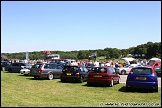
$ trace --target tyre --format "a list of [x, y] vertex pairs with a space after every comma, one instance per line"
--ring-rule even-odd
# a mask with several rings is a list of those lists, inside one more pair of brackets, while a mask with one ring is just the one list
[[53, 80], [54, 76], [53, 73], [49, 73], [48, 75], [48, 79], [51, 80]]
[[125, 69], [124, 71], [123, 69], [121, 72], [122, 75], [125, 75], [126, 73]]
[[2, 67], [2, 71], [5, 71], [5, 67]]
[[110, 85], [108, 86], [113, 87], [114, 83], [113, 79], [112, 78]]

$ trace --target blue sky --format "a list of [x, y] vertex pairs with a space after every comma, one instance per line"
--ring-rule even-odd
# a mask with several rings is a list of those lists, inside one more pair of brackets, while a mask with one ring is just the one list
[[108, 48], [112, 48], [125, 49], [150, 42], [161, 42], [161, 1], [97, 1], [2, 1], [1, 4], [1, 53], [9, 53], [41, 51], [47, 50], [54, 51], [58, 51], [91, 50]]

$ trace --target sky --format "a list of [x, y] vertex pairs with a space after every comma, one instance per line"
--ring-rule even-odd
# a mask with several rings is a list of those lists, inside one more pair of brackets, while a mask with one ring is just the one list
[[135, 47], [138, 45], [145, 44], [148, 42], [161, 42], [161, 1], [1, 1], [1, 53], [15, 53], [22, 52], [45, 51], [43, 50], [52, 51], [69, 51], [90, 50], [103, 49], [108, 48], [127, 49], [131, 47]]

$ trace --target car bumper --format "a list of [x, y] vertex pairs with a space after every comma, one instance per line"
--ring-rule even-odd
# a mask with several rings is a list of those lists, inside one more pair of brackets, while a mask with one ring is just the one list
[[110, 84], [112, 79], [100, 79], [88, 78], [87, 81], [89, 83], [98, 83], [103, 84], [101, 83], [106, 84]]
[[158, 88], [158, 82], [140, 82], [128, 81], [130, 82], [126, 82], [126, 86], [128, 87], [135, 88], [150, 89], [153, 89]]
[[81, 78], [78, 76], [60, 76], [60, 79], [71, 80], [77, 80]]

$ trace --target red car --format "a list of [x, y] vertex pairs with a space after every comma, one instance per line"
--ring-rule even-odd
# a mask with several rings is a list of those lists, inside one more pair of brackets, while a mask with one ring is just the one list
[[148, 66], [154, 68], [155, 68], [161, 65], [161, 61], [156, 61], [154, 62], [149, 62]]
[[93, 67], [89, 72], [87, 80], [87, 85], [98, 84], [106, 84], [110, 86], [111, 87], [115, 84], [119, 84], [120, 82], [120, 78], [119, 74], [116, 73], [114, 68], [106, 66], [104, 67]]

